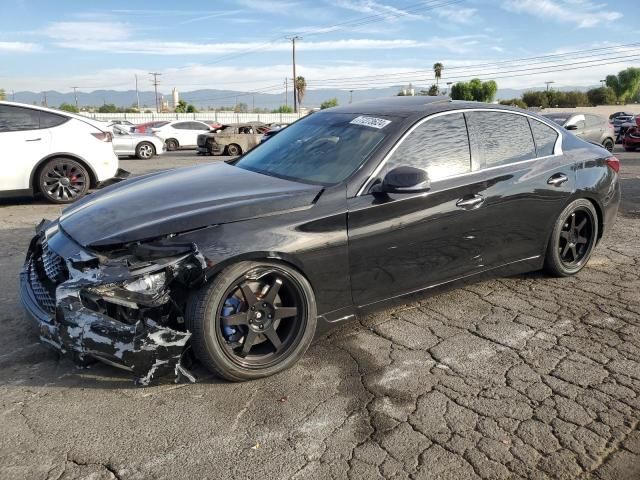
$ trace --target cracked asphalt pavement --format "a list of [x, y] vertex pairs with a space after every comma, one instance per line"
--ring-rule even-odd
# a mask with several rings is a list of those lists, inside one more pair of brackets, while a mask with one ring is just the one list
[[[552, 279], [540, 273], [484, 281], [420, 297], [364, 317], [317, 341], [295, 367], [274, 377], [243, 384], [225, 383], [199, 370], [200, 382], [194, 385], [165, 382], [148, 388], [135, 388], [127, 374], [103, 365], [81, 370], [41, 345], [18, 300], [17, 276], [34, 226], [43, 217], [55, 218], [61, 207], [26, 200], [0, 203], [0, 427], [0, 479], [294, 478], [423, 479], [591, 478], [619, 480], [640, 478], [640, 154], [620, 154], [624, 201], [615, 228], [597, 248], [586, 269], [571, 279]], [[137, 172], [211, 161], [183, 152], [154, 161], [122, 161], [123, 168]]]

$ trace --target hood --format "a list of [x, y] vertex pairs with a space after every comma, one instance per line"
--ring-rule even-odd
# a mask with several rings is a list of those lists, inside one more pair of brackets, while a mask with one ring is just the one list
[[323, 187], [294, 182], [257, 173], [220, 162], [153, 173], [122, 182], [90, 195], [65, 210], [60, 219], [60, 225], [66, 233], [83, 246], [105, 246], [150, 239], [215, 224], [227, 223], [259, 217], [311, 205]]

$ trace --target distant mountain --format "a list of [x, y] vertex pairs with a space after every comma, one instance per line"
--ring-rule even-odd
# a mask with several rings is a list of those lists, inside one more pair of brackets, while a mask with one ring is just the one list
[[[216, 108], [223, 106], [233, 106], [237, 102], [245, 103], [249, 109], [254, 107], [259, 108], [274, 109], [284, 103], [284, 94], [255, 94], [239, 91], [211, 89], [203, 89], [186, 92], [180, 92], [180, 99], [193, 104], [199, 109]], [[393, 96], [403, 87], [399, 85], [390, 87], [361, 90], [324, 89], [307, 91], [303, 99], [303, 105], [307, 107], [319, 107], [323, 101], [336, 97], [340, 105], [348, 104], [351, 97], [354, 102], [364, 100]], [[122, 91], [108, 90], [96, 90], [91, 92], [78, 92], [78, 102], [80, 106], [98, 106], [104, 104], [114, 104], [119, 107], [128, 107], [137, 103], [135, 90]], [[75, 104], [74, 92], [64, 93], [53, 91], [39, 92], [21, 91], [15, 93], [15, 97], [9, 96], [8, 100], [32, 104], [41, 104], [45, 98], [48, 105], [57, 107], [62, 103]], [[544, 90], [544, 88], [534, 88], [532, 89], [499, 89], [496, 96], [497, 100], [519, 97], [527, 90]], [[154, 91], [139, 91], [141, 107], [153, 109], [155, 105]], [[556, 88], [561, 91], [574, 90], [584, 91], [598, 86], [569, 86]], [[292, 104], [292, 95], [289, 90], [288, 104]], [[429, 87], [414, 86], [416, 91]], [[164, 94], [165, 98], [171, 103], [170, 95]]]

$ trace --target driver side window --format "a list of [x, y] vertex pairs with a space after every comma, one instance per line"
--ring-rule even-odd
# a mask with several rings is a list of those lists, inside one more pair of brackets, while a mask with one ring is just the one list
[[431, 181], [435, 181], [459, 174], [471, 172], [471, 156], [466, 123], [462, 113], [453, 113], [440, 116], [427, 120], [416, 128], [405, 138], [392, 155], [387, 163], [387, 172], [399, 166], [409, 166], [426, 170]]

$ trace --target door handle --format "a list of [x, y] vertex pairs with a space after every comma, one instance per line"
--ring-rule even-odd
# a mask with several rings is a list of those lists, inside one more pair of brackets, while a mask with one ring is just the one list
[[41, 141], [41, 138], [35, 138], [33, 139], [27, 139], [24, 141], [29, 142]]
[[562, 186], [561, 185], [568, 181], [568, 177], [564, 174], [563, 173], [559, 173], [559, 174], [554, 175], [547, 180], [548, 185], [558, 186]]
[[478, 206], [484, 202], [484, 197], [475, 193], [472, 197], [466, 197], [461, 199], [456, 202], [456, 206], [461, 208], [468, 209], [472, 209]]

